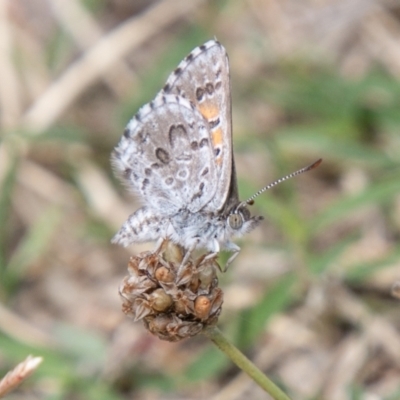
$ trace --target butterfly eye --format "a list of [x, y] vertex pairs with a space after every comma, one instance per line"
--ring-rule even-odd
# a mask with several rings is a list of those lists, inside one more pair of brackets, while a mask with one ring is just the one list
[[243, 224], [243, 218], [241, 214], [237, 213], [232, 213], [234, 214], [230, 214], [228, 218], [228, 223], [231, 228], [236, 230], [241, 228]]

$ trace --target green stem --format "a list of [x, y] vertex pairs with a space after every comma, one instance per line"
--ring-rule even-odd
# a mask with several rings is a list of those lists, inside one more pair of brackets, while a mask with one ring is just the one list
[[211, 326], [202, 331], [203, 333], [215, 343], [220, 350], [224, 352], [240, 369], [246, 373], [275, 400], [290, 400], [290, 398], [277, 386], [259, 369], [232, 344], [228, 340], [216, 326]]

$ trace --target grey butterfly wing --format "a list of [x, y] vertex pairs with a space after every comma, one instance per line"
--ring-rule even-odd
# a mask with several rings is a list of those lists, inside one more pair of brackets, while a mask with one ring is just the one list
[[218, 41], [211, 40], [196, 48], [184, 59], [169, 77], [161, 93], [178, 95], [191, 101], [201, 113], [207, 122], [210, 130], [210, 138], [213, 151], [213, 162], [215, 166], [217, 179], [215, 183], [216, 188], [215, 195], [210, 202], [205, 206], [205, 210], [214, 211], [226, 210], [230, 203], [238, 203], [238, 197], [232, 145], [231, 100], [229, 65], [228, 57], [225, 49]]
[[184, 208], [195, 213], [211, 200], [215, 192], [216, 169], [212, 160], [213, 156], [213, 150], [210, 141], [209, 129], [206, 122], [197, 109], [186, 100], [177, 96], [157, 96], [154, 101], [142, 107], [137, 114], [129, 123], [118, 145], [114, 150], [112, 157], [112, 164], [129, 187], [133, 189], [144, 201], [147, 206], [157, 211], [158, 215], [171, 215]]

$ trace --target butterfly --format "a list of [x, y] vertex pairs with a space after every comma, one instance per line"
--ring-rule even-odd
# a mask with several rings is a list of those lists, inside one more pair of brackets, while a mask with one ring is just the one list
[[232, 141], [232, 122], [230, 81], [228, 56], [224, 47], [217, 40], [210, 40], [187, 55], [169, 77], [164, 87], [151, 102], [143, 106], [130, 121], [112, 155], [112, 166], [127, 185], [145, 204], [132, 214], [111, 241], [124, 246], [139, 242], [170, 240], [187, 250], [182, 265], [187, 260], [194, 249], [203, 248], [209, 252], [208, 258], [215, 257], [222, 248], [232, 253], [224, 269], [232, 262], [241, 249], [232, 240], [252, 231], [264, 217], [251, 215], [248, 206], [252, 205], [256, 196], [280, 182], [320, 165], [321, 159], [309, 166], [286, 176], [268, 185], [246, 201], [239, 201]]

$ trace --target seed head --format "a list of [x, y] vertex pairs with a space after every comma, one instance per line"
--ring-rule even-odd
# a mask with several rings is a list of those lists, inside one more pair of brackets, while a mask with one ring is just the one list
[[216, 324], [223, 301], [223, 292], [218, 286], [218, 280], [216, 272], [218, 265], [214, 259], [208, 259], [203, 256], [196, 260], [190, 258], [185, 265], [181, 265], [183, 253], [179, 246], [167, 242], [162, 245], [158, 251], [152, 252], [144, 252], [131, 258], [128, 265], [128, 275], [122, 281], [119, 291], [122, 301], [122, 309], [125, 314], [131, 317], [136, 321], [143, 320], [146, 328], [162, 340], [173, 341], [196, 335], [207, 326]]

